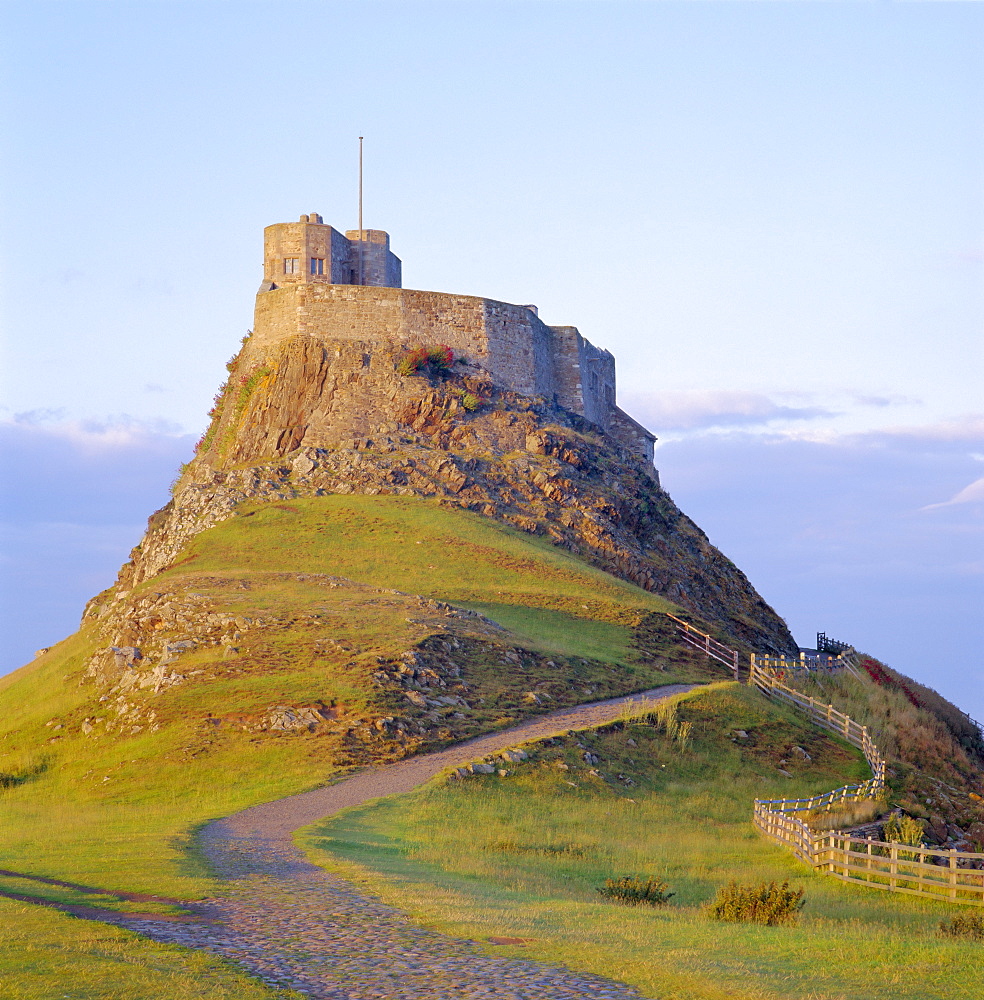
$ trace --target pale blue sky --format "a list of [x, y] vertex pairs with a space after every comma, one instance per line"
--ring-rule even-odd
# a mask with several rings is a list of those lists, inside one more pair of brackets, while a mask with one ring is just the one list
[[[934, 574], [912, 571], [909, 592], [962, 607], [980, 585], [984, 384], [982, 242], [984, 6], [974, 3], [607, 2], [275, 4], [194, 2], [46, 2], [4, 6], [3, 301], [6, 374], [0, 417], [15, 441], [73, 448], [72, 476], [106, 475], [114, 452], [148, 471], [185, 453], [176, 435], [199, 433], [225, 363], [248, 326], [260, 271], [262, 227], [315, 210], [339, 228], [355, 227], [356, 136], [366, 135], [366, 225], [389, 230], [408, 285], [537, 303], [546, 322], [575, 325], [618, 358], [621, 399], [660, 436], [666, 487], [740, 565], [806, 641], [820, 606], [829, 632], [838, 585], [785, 576], [785, 551], [807, 564], [858, 557], [866, 517], [896, 528], [865, 553], [864, 593], [844, 590], [845, 618], [876, 655], [899, 624], [934, 632], [887, 599], [901, 584], [891, 556], [918, 550]], [[6, 530], [19, 538], [7, 567], [13, 579], [32, 558], [32, 580], [58, 532], [76, 530], [78, 554], [99, 535], [99, 552], [49, 580], [63, 632], [71, 630], [81, 585], [104, 580], [136, 539], [153, 490], [135, 492], [124, 516], [126, 480], [113, 478], [115, 528], [76, 515], [67, 485], [62, 512], [12, 503]], [[983, 717], [980, 627], [961, 616], [948, 625], [943, 659], [959, 666], [949, 692], [974, 698]], [[856, 496], [859, 516], [818, 533], [828, 510], [801, 458], [819, 447], [839, 506]], [[753, 527], [774, 492], [807, 487], [811, 499], [769, 514], [767, 535]], [[895, 661], [917, 677], [938, 668], [901, 649]], [[969, 488], [968, 498], [920, 514]], [[877, 467], [877, 489], [862, 479]]]

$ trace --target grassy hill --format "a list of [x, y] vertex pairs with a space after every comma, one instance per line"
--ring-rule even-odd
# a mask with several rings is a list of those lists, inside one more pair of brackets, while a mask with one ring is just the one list
[[[211, 957], [149, 943], [127, 932], [79, 922], [24, 900], [170, 913], [218, 888], [192, 847], [196, 827], [238, 809], [312, 787], [359, 764], [396, 758], [564, 706], [679, 681], [722, 682], [728, 672], [679, 646], [662, 613], [681, 609], [537, 535], [420, 497], [337, 495], [245, 504], [235, 516], [193, 537], [169, 568], [130, 590], [111, 589], [90, 602], [81, 630], [0, 683], [0, 909], [6, 931], [0, 951], [0, 997], [273, 997]], [[678, 711], [693, 726], [686, 746], [647, 726], [616, 728], [539, 748], [512, 775], [442, 784], [337, 820], [309, 841], [330, 864], [341, 864], [429, 922], [467, 935], [532, 937], [529, 952], [638, 982], [662, 997], [957, 996], [975, 958], [972, 945], [939, 942], [932, 936], [940, 906], [879, 896], [817, 877], [752, 832], [749, 820], [753, 796], [815, 792], [861, 777], [859, 754], [743, 689], [725, 685], [685, 700]], [[729, 879], [794, 878], [808, 885], [809, 904], [800, 929], [751, 929], [710, 925], [700, 910], [717, 885]], [[671, 910], [647, 913], [604, 905], [594, 890], [600, 877], [631, 872], [665, 874], [678, 892]], [[811, 765], [789, 763], [794, 744], [808, 751]], [[582, 760], [587, 747], [602, 760], [595, 776]], [[865, 962], [848, 962], [849, 944]]]
[[[360, 762], [384, 760], [558, 707], [681, 680], [717, 679], [722, 673], [674, 646], [651, 620], [671, 605], [535, 537], [431, 501], [398, 497], [324, 497], [275, 506], [260, 504], [196, 537], [171, 569], [119, 599], [112, 589], [91, 603], [83, 628], [24, 668], [0, 680], [0, 869], [0, 905], [8, 931], [0, 964], [0, 996], [97, 996], [267, 996], [212, 960], [144, 942], [120, 930], [99, 931], [10, 898], [20, 895], [76, 905], [134, 908], [110, 893], [150, 893], [176, 900], [198, 898], [217, 888], [188, 845], [196, 826], [243, 807], [317, 785]], [[206, 966], [216, 993], [194, 992]], [[93, 891], [41, 883], [38, 877], [76, 883]], [[139, 648], [131, 664], [110, 649]], [[114, 994], [105, 984], [117, 974], [125, 980]], [[26, 946], [37, 952], [25, 965]]]

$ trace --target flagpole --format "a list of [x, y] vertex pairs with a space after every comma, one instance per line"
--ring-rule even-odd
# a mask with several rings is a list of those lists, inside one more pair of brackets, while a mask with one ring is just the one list
[[364, 284], [364, 248], [363, 213], [363, 137], [359, 136], [359, 157], [358, 212], [359, 244], [359, 252], [358, 285]]

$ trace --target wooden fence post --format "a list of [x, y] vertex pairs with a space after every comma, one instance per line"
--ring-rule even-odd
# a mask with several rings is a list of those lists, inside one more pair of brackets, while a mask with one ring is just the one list
[[949, 889], [948, 895], [950, 899], [955, 901], [957, 898], [957, 866], [956, 849], [951, 849], [949, 853], [949, 871], [948, 875]]
[[898, 847], [893, 845], [890, 849], [890, 859], [889, 884], [891, 889], [897, 888], [898, 862]]

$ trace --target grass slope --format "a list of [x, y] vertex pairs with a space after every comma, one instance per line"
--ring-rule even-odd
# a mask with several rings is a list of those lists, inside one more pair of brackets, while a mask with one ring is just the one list
[[[327, 497], [251, 508], [195, 538], [173, 567], [118, 603], [112, 590], [99, 598], [111, 609], [164, 594], [172, 603], [251, 620], [235, 653], [205, 642], [181, 654], [174, 669], [182, 681], [155, 694], [153, 687], [128, 689], [123, 714], [112, 712], [120, 695], [86, 674], [96, 651], [151, 636], [162, 643], [202, 632], [195, 622], [178, 628], [156, 619], [133, 633], [124, 615], [108, 632], [99, 618], [28, 666], [0, 680], [0, 867], [16, 874], [0, 877], [0, 891], [127, 910], [132, 905], [109, 894], [137, 891], [190, 900], [217, 888], [188, 845], [199, 824], [249, 805], [318, 785], [358, 760], [401, 752], [392, 740], [366, 737], [364, 756], [355, 755], [347, 730], [365, 714], [395, 712], [397, 695], [372, 684], [378, 662], [446, 634], [449, 628], [474, 629], [430, 608], [435, 599], [473, 605], [501, 621], [506, 629], [474, 625], [512, 659], [481, 657], [481, 642], [464, 658], [466, 679], [485, 700], [467, 711], [430, 710], [451, 736], [505, 724], [524, 714], [667, 682], [721, 676], [713, 669], [666, 646], [664, 657], [638, 649], [638, 622], [672, 605], [578, 560], [544, 541], [429, 501], [392, 497]], [[122, 931], [87, 928], [60, 913], [3, 900], [6, 935], [0, 966], [0, 996], [273, 996], [261, 987], [242, 988], [240, 976], [216, 960], [156, 947]], [[276, 732], [262, 726], [263, 714], [276, 704], [329, 704], [338, 718], [315, 731]], [[35, 881], [38, 876], [89, 885], [91, 892], [61, 889]], [[21, 975], [37, 961], [38, 986], [32, 994]], [[550, 696], [538, 707], [523, 700], [532, 686]], [[543, 655], [555, 656], [560, 667], [544, 671]], [[326, 573], [351, 582], [325, 581]]]
[[52, 1000], [56, 998], [121, 1000], [301, 1000], [296, 992], [267, 989], [206, 953], [158, 944], [105, 924], [84, 922], [54, 911], [0, 899], [0, 921], [4, 929], [0, 939], [0, 999], [5, 1000]]
[[[346, 812], [303, 833], [302, 841], [315, 860], [364, 884], [423, 923], [448, 933], [479, 939], [497, 936], [529, 939], [517, 952], [622, 979], [663, 1000], [775, 1000], [779, 998], [967, 1000], [980, 996], [980, 946], [936, 937], [944, 905], [849, 886], [811, 871], [752, 830], [750, 812], [752, 798], [812, 794], [867, 775], [858, 751], [745, 689], [725, 684], [682, 697], [678, 716], [693, 726], [685, 748], [649, 724], [618, 725], [528, 747], [531, 758], [507, 774], [435, 782], [415, 793]], [[783, 878], [806, 887], [807, 905], [796, 927], [770, 928], [712, 922], [702, 910], [730, 878], [746, 883]], [[664, 877], [676, 894], [666, 908], [626, 907], [603, 902], [596, 890], [607, 877], [626, 874]]]

